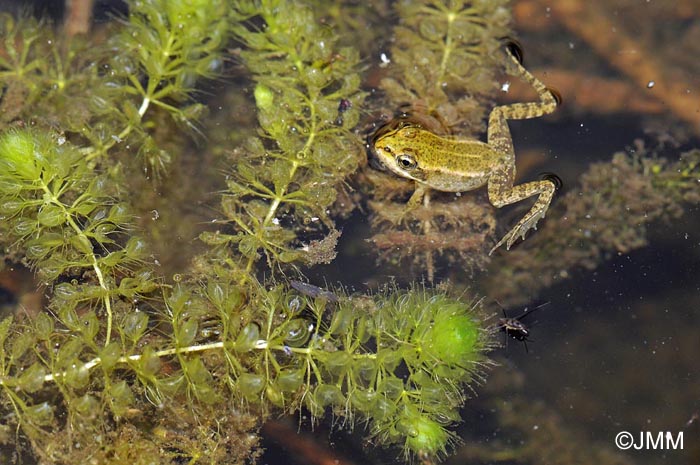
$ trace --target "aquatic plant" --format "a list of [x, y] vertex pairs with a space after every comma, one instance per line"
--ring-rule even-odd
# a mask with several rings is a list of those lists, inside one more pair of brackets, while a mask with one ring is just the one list
[[[492, 101], [498, 88], [494, 74], [504, 68], [505, 56], [501, 51], [503, 37], [508, 36], [509, 13], [504, 2], [482, 2], [429, 0], [397, 2], [395, 7], [400, 20], [395, 29], [387, 72], [380, 85], [386, 96], [389, 114], [401, 111], [421, 120], [438, 133], [475, 138], [485, 130], [486, 113], [493, 105]], [[383, 263], [412, 264], [432, 281], [435, 271], [435, 259], [440, 257], [469, 271], [482, 269], [488, 261], [488, 243], [494, 234], [495, 224], [492, 208], [483, 196], [476, 193], [467, 196], [430, 192], [423, 205], [404, 215], [402, 225], [396, 225], [394, 219], [404, 208], [406, 199], [414, 189], [413, 183], [393, 178], [383, 173], [369, 172], [366, 179], [371, 186], [369, 206], [372, 213], [371, 220], [376, 233], [371, 240], [378, 249]]]
[[[0, 236], [7, 263], [23, 263], [35, 271], [47, 305], [36, 314], [20, 313], [0, 319], [0, 444], [18, 454], [49, 463], [245, 463], [256, 457], [257, 437], [252, 431], [269, 413], [308, 410], [316, 422], [328, 412], [344, 424], [365, 423], [376, 444], [401, 446], [407, 457], [440, 457], [456, 438], [452, 432], [468, 386], [480, 381], [491, 335], [481, 318], [481, 300], [452, 298], [443, 292], [414, 287], [405, 291], [391, 288], [372, 297], [347, 295], [344, 291], [302, 293], [272, 279], [258, 280], [258, 270], [286, 270], [285, 263], [310, 265], [332, 259], [338, 234], [333, 224], [334, 200], [362, 158], [362, 145], [353, 132], [365, 93], [359, 90], [358, 56], [352, 48], [336, 48], [333, 32], [317, 23], [312, 10], [291, 2], [166, 2], [162, 0], [133, 1], [128, 15], [114, 37], [94, 46], [88, 57], [102, 57], [94, 62], [77, 58], [72, 45], [66, 45], [71, 62], [68, 84], [53, 95], [45, 83], [62, 61], [50, 59], [45, 64], [29, 33], [46, 34], [38, 26], [14, 29], [11, 41], [19, 61], [0, 63], [6, 79], [32, 75], [24, 83], [35, 95], [12, 117], [13, 127], [0, 133]], [[226, 219], [215, 224], [220, 230], [201, 235], [211, 250], [196, 257], [189, 268], [169, 279], [159, 275], [149, 242], [139, 236], [130, 202], [135, 196], [123, 174], [135, 172], [136, 151], [145, 156], [149, 173], [159, 172], [167, 159], [156, 139], [157, 130], [172, 131], [175, 126], [155, 127], [163, 112], [188, 126], [202, 107], [191, 102], [196, 78], [213, 75], [229, 35], [239, 40], [241, 58], [254, 80], [260, 135], [236, 150], [221, 206]], [[80, 81], [83, 85], [79, 119], [67, 121], [59, 115]], [[33, 113], [53, 102], [56, 119], [31, 121]]]
[[[229, 255], [229, 262], [242, 270], [244, 280], [263, 255], [272, 270], [280, 263], [301, 262], [312, 264], [331, 261], [337, 236], [330, 210], [346, 178], [358, 167], [364, 153], [360, 139], [351, 132], [359, 118], [359, 109], [365, 94], [359, 90], [358, 53], [350, 47], [335, 48], [336, 37], [326, 28], [316, 22], [311, 8], [289, 2], [265, 1], [259, 3], [237, 2], [234, 8], [234, 17], [240, 21], [233, 29], [234, 35], [247, 47], [239, 55], [256, 83], [254, 93], [262, 137], [249, 139], [232, 157], [232, 169], [222, 203], [223, 213], [238, 232], [234, 234], [206, 234], [201, 237], [208, 244], [236, 248], [237, 253]], [[264, 20], [264, 28], [257, 25], [252, 19]]]
[[[395, 291], [370, 299], [323, 293], [314, 299], [281, 286], [239, 285], [230, 271], [217, 266], [195, 281], [179, 281], [167, 286], [153, 280], [149, 266], [140, 267], [146, 244], [135, 236], [126, 239], [129, 226], [124, 204], [106, 195], [104, 177], [86, 177], [88, 161], [70, 144], [31, 130], [15, 130], [0, 136], [3, 234], [37, 271], [50, 292], [49, 310], [14, 324], [11, 316], [0, 321], [0, 384], [5, 433], [16, 424], [39, 457], [52, 463], [72, 463], [76, 460], [121, 461], [130, 455], [124, 450], [125, 428], [164, 428], [163, 433], [127, 437], [143, 455], [141, 462], [160, 459], [160, 448], [167, 447], [170, 457], [196, 461], [234, 439], [214, 431], [216, 423], [232, 423], [240, 430], [250, 421], [237, 410], [247, 407], [264, 415], [275, 406], [289, 412], [305, 406], [316, 419], [328, 409], [351, 424], [357, 418], [368, 422], [372, 436], [383, 444], [400, 443], [409, 454], [440, 455], [454, 436], [445, 427], [458, 420], [464, 388], [484, 366], [488, 335], [476, 310], [478, 306], [425, 290]], [[190, 413], [184, 420], [198, 425], [186, 439], [175, 445], [164, 417], [184, 405]], [[202, 434], [209, 440], [197, 444]]]
[[150, 171], [157, 174], [164, 171], [171, 157], [154, 138], [159, 111], [171, 115], [176, 123], [191, 130], [205, 107], [191, 99], [197, 79], [217, 77], [229, 31], [228, 4], [225, 0], [199, 1], [131, 0], [129, 4], [129, 16], [117, 33], [94, 44], [79, 37], [66, 38], [56, 34], [50, 24], [27, 17], [15, 18], [9, 15], [1, 15], [0, 24], [5, 53], [0, 57], [0, 80], [7, 91], [2, 100], [2, 122], [7, 124], [17, 120], [32, 121], [44, 126], [58, 128], [81, 145], [81, 153], [95, 163], [109, 163], [105, 155], [117, 147], [124, 148], [129, 157], [137, 152]]

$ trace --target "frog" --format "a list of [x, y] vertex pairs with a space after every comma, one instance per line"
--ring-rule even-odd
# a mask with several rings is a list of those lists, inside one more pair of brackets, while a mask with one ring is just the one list
[[536, 230], [538, 221], [544, 218], [553, 198], [561, 183], [556, 175], [546, 175], [541, 180], [515, 185], [516, 170], [514, 147], [507, 120], [531, 119], [553, 113], [561, 103], [561, 98], [557, 91], [546, 86], [523, 66], [521, 49], [516, 42], [506, 42], [504, 49], [508, 65], [514, 73], [535, 89], [539, 98], [538, 102], [516, 103], [497, 106], [492, 109], [488, 118], [487, 141], [472, 139], [459, 139], [436, 134], [419, 121], [414, 120], [405, 114], [391, 121], [377, 130], [370, 143], [370, 148], [379, 163], [397, 175], [415, 181], [415, 189], [406, 206], [405, 213], [418, 207], [430, 189], [445, 192], [464, 192], [474, 190], [486, 185], [490, 203], [497, 208], [512, 204], [531, 197], [538, 196], [533, 205], [523, 218], [490, 250], [489, 255], [503, 245], [509, 250], [519, 237], [523, 239], [530, 229]]

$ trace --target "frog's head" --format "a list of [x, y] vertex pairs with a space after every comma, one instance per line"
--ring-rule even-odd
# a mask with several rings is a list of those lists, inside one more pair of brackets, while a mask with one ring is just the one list
[[419, 181], [423, 179], [414, 142], [422, 127], [414, 122], [401, 118], [391, 121], [377, 130], [370, 142], [370, 151], [376, 163], [400, 176]]

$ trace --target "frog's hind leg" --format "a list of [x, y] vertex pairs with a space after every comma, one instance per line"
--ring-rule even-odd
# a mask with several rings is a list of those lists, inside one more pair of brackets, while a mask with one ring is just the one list
[[522, 56], [516, 48], [515, 44], [510, 44], [507, 49], [507, 54], [520, 77], [533, 86], [539, 96], [539, 102], [519, 103], [495, 107], [489, 116], [488, 145], [499, 153], [502, 158], [501, 168], [490, 175], [488, 186], [489, 201], [498, 208], [538, 195], [536, 202], [530, 210], [496, 245], [490, 253], [503, 244], [509, 249], [518, 237], [524, 237], [528, 229], [535, 229], [537, 221], [544, 217], [557, 187], [556, 183], [549, 179], [514, 186], [515, 176], [515, 156], [511, 137], [507, 122], [508, 119], [529, 119], [552, 113], [557, 107], [561, 100], [557, 93], [549, 89], [523, 67], [518, 58]]
[[544, 218], [556, 190], [556, 184], [551, 180], [541, 180], [515, 186], [503, 184], [507, 175], [501, 172], [493, 174], [489, 181], [488, 192], [491, 203], [498, 208], [523, 200], [532, 196], [539, 195], [529, 212], [490, 250], [489, 255], [496, 249], [505, 243], [508, 250], [519, 236], [523, 239], [528, 230], [536, 228], [537, 221]]
[[561, 96], [554, 90], [546, 87], [543, 83], [524, 68], [520, 61], [522, 55], [517, 44], [512, 42], [506, 45], [506, 53], [510, 62], [510, 66], [515, 74], [531, 85], [536, 91], [539, 97], [539, 102], [517, 103], [495, 107], [490, 113], [488, 127], [488, 144], [501, 153], [513, 156], [513, 147], [510, 132], [506, 120], [530, 119], [553, 113], [561, 102]]

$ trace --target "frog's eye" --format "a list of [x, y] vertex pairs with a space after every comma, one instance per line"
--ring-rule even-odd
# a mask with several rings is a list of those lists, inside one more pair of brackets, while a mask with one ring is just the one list
[[396, 157], [396, 160], [399, 167], [405, 170], [411, 170], [417, 167], [417, 162], [413, 156], [407, 154], [403, 154]]

